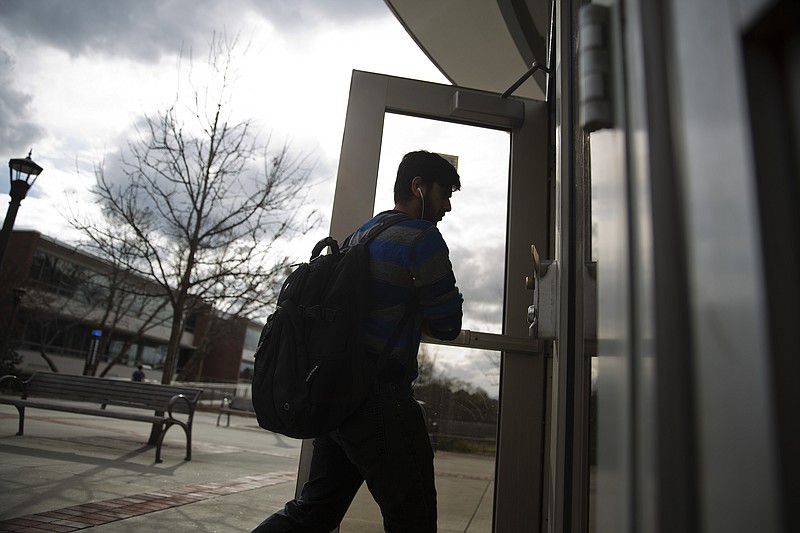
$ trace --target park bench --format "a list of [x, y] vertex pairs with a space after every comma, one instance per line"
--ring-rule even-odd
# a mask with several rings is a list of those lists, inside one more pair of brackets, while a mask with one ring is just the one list
[[223, 415], [227, 415], [227, 420], [226, 427], [229, 427], [231, 414], [255, 417], [256, 415], [251, 398], [248, 398], [235, 396], [232, 398], [223, 398], [217, 420], [217, 426], [220, 426], [220, 420]]
[[[186, 461], [191, 460], [191, 443], [192, 425], [195, 408], [202, 393], [202, 389], [74, 375], [43, 372], [36, 372], [26, 381], [22, 381], [15, 376], [7, 375], [0, 378], [0, 389], [14, 385], [19, 388], [21, 393], [20, 397], [0, 396], [0, 403], [14, 405], [19, 413], [19, 427], [17, 435], [23, 435], [26, 407], [145, 422], [155, 424], [159, 427], [156, 449], [156, 463], [160, 463], [163, 440], [168, 429], [176, 424], [184, 430], [186, 437]], [[130, 408], [149, 412], [134, 412]], [[180, 420], [172, 415], [181, 414]], [[124, 407], [123, 409], [108, 406]]]

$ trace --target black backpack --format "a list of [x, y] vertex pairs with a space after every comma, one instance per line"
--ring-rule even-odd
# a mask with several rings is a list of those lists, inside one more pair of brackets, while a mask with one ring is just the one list
[[[295, 438], [312, 438], [323, 435], [339, 426], [363, 401], [373, 384], [379, 368], [395, 344], [409, 313], [401, 321], [379, 357], [367, 355], [362, 342], [362, 324], [368, 307], [369, 267], [368, 245], [379, 233], [395, 223], [409, 219], [405, 214], [399, 213], [383, 217], [358, 242], [350, 243], [351, 236], [340, 251], [337, 241], [329, 237], [322, 240], [313, 248], [310, 262], [299, 265], [286, 279], [279, 295], [275, 312], [268, 317], [256, 351], [252, 391], [252, 398], [259, 425], [265, 429]], [[325, 247], [330, 247], [330, 254], [319, 255]]]

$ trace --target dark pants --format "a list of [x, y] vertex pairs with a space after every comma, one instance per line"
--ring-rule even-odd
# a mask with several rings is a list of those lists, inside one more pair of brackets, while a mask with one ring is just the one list
[[436, 531], [436, 492], [434, 484], [433, 454], [422, 409], [414, 399], [407, 385], [379, 384], [362, 407], [337, 430], [314, 440], [314, 449], [308, 482], [304, 485], [299, 499], [288, 502], [283, 509], [270, 516], [255, 529], [252, 533], [275, 532], [329, 533], [338, 526], [364, 480], [383, 514], [385, 532], [393, 533], [430, 533]]

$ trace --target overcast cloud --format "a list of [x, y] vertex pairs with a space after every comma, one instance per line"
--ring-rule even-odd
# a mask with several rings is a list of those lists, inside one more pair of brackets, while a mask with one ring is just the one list
[[42, 128], [26, 118], [29, 113], [32, 95], [22, 93], [16, 89], [14, 74], [16, 65], [12, 54], [0, 44], [0, 118], [0, 146], [6, 147], [11, 152], [20, 154], [43, 133]]
[[[266, 23], [273, 29], [277, 40], [299, 47], [320, 29], [390, 18], [391, 14], [381, 0], [291, 0], [149, 0], [3, 0], [0, 4], [0, 107], [3, 119], [0, 123], [0, 152], [20, 152], [24, 146], [34, 143], [46, 128], [30, 119], [34, 97], [27, 89], [36, 76], [41, 75], [24, 59], [34, 49], [49, 48], [63, 52], [73, 59], [85, 57], [108, 61], [113, 59], [154, 64], [169, 56], [205, 54], [213, 32], [227, 32], [248, 41], [255, 34], [257, 23]], [[85, 79], [86, 91], [91, 93], [94, 79]]]
[[175, 54], [183, 43], [197, 43], [207, 39], [211, 32], [242, 27], [249, 17], [258, 16], [269, 20], [279, 33], [299, 35], [316, 31], [320, 25], [354, 24], [364, 20], [385, 17], [390, 13], [381, 0], [227, 0], [223, 2], [216, 0], [52, 0], [4, 0], [0, 4], [0, 25], [11, 35], [47, 44], [75, 56], [83, 54], [103, 54], [154, 61], [164, 54]]

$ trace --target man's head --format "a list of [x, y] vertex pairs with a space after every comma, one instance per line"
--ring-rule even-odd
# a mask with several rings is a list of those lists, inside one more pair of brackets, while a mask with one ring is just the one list
[[422, 150], [406, 154], [399, 165], [394, 190], [394, 198], [396, 206], [418, 218], [423, 218], [435, 224], [443, 218], [444, 214], [450, 210], [450, 197], [453, 192], [460, 189], [460, 178], [454, 166], [440, 155]]

